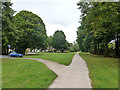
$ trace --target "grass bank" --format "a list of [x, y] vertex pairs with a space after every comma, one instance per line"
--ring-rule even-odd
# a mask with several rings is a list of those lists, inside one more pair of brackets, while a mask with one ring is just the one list
[[54, 72], [50, 70], [42, 63], [38, 61], [30, 60], [22, 59], [14, 58], [10, 59], [6, 58], [7, 59], [2, 59], [2, 84], [3, 82], [2, 87], [5, 88], [47, 88], [53, 81], [57, 76]]
[[88, 53], [81, 52], [80, 55], [86, 62], [88, 66], [90, 73], [90, 77], [92, 80], [92, 84], [93, 88], [118, 88], [118, 59], [116, 58], [105, 57], [100, 55], [95, 55]]
[[72, 53], [38, 53], [35, 55], [25, 55], [24, 58], [39, 58], [53, 61], [61, 64], [68, 65], [70, 64], [72, 60], [75, 53], [76, 52]]

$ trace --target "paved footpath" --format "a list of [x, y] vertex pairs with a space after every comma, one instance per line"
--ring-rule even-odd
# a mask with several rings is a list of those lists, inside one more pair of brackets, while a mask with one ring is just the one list
[[[54, 81], [48, 88], [92, 88], [91, 83], [91, 81], [89, 77], [89, 73], [86, 63], [79, 55], [79, 53], [78, 53], [74, 55], [72, 62], [69, 66], [64, 66], [66, 65], [59, 64], [55, 62], [46, 60], [38, 59], [33, 58], [35, 59], [33, 60], [37, 60], [47, 65], [49, 69], [50, 69], [55, 72], [58, 76]], [[30, 59], [34, 59], [32, 58], [27, 58]]]

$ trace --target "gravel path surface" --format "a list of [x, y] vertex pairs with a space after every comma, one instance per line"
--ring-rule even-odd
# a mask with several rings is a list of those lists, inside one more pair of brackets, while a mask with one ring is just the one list
[[37, 60], [47, 65], [48, 68], [55, 72], [58, 76], [54, 81], [48, 88], [92, 88], [91, 83], [91, 81], [89, 77], [89, 73], [86, 63], [79, 55], [79, 53], [78, 53], [74, 55], [72, 62], [69, 66], [61, 65], [63, 64], [58, 64], [58, 63], [47, 60], [32, 58], [26, 58], [28, 59], [32, 59]]

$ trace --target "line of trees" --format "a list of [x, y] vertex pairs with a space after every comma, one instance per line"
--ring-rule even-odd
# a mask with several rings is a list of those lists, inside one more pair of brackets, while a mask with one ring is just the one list
[[36, 48], [38, 49], [43, 48], [43, 49], [47, 47], [47, 37], [45, 25], [43, 21], [40, 17], [35, 14], [31, 12], [27, 11], [24, 10], [18, 13], [14, 16], [15, 12], [12, 8], [11, 9], [12, 3], [10, 2], [2, 2], [2, 54], [8, 54], [8, 45], [11, 45], [11, 48], [20, 53], [21, 53], [25, 54], [25, 50], [29, 47], [30, 48]]
[[11, 46], [10, 48], [15, 51], [19, 53], [21, 53], [25, 54], [25, 52], [27, 48], [36, 49], [46, 50], [48, 46], [49, 48], [51, 47], [55, 49], [56, 51], [60, 51], [62, 52], [67, 50], [72, 51], [78, 51], [79, 49], [77, 44], [71, 45], [66, 39], [66, 37], [63, 31], [61, 30], [57, 30], [54, 34], [53, 36], [48, 37], [46, 33], [46, 30], [45, 25], [42, 19], [37, 15], [29, 11], [23, 10], [19, 12], [15, 15], [13, 15], [17, 12], [15, 11], [11, 8], [12, 4], [11, 2], [2, 2], [2, 54], [8, 54], [8, 51], [9, 47], [7, 46]]
[[56, 49], [54, 51], [58, 51], [65, 52], [63, 51], [68, 52], [66, 51], [70, 52], [69, 51], [71, 52], [75, 52], [79, 51], [79, 48], [77, 43], [69, 43], [66, 39], [66, 37], [63, 31], [61, 30], [57, 30], [53, 35], [53, 36], [48, 37], [48, 39], [49, 51], [50, 51], [54, 52], [53, 51], [51, 48], [52, 48]]
[[[82, 14], [81, 13], [80, 19], [83, 21], [80, 21], [81, 24], [78, 29], [77, 34], [77, 40], [79, 47], [81, 51], [85, 51], [88, 52], [88, 51], [94, 54], [99, 54], [107, 56], [114, 56], [119, 57], [120, 55], [120, 25], [118, 17], [120, 15], [119, 11], [120, 13], [119, 5], [120, 7], [120, 2], [80, 2], [76, 4], [79, 6], [79, 10], [80, 10]], [[113, 40], [115, 43], [111, 48], [110, 46], [110, 42]]]

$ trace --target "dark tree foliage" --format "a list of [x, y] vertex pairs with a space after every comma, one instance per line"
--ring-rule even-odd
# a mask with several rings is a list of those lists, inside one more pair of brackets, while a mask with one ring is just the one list
[[43, 22], [43, 21], [40, 17], [33, 13], [28, 11], [24, 11], [24, 10], [16, 14], [14, 18], [15, 22], [14, 24], [17, 28], [16, 32], [16, 36], [18, 37], [16, 40], [16, 46], [15, 44], [16, 51], [19, 51], [21, 53], [25, 53], [25, 51], [28, 47], [30, 48], [45, 49], [47, 45], [47, 36], [46, 32], [45, 25]]
[[15, 37], [16, 39], [15, 34], [16, 33], [14, 33], [16, 29], [16, 28], [13, 23], [12, 18], [13, 20], [13, 14], [16, 12], [11, 8], [12, 4], [13, 3], [7, 2], [2, 2], [2, 52], [3, 54], [7, 54], [8, 53], [7, 49], [8, 51], [8, 45], [13, 45], [15, 41]]
[[67, 47], [68, 43], [67, 42], [66, 37], [63, 31], [61, 31], [57, 30], [54, 34], [53, 36], [53, 40], [52, 45], [55, 49], [63, 51], [65, 49], [67, 49], [68, 45]]
[[[80, 50], [83, 51], [88, 51], [95, 54], [105, 54], [103, 55], [108, 56], [111, 54], [109, 53], [115, 54], [116, 57], [120, 56], [120, 24], [118, 20], [118, 16], [120, 15], [119, 10], [120, 2], [80, 2], [76, 5], [78, 5], [80, 10], [82, 14], [80, 17], [82, 19], [81, 24], [78, 29], [77, 34], [77, 41], [79, 45]], [[115, 40], [115, 49], [111, 49], [109, 48], [109, 44], [111, 40]]]
[[47, 45], [47, 37], [45, 25], [43, 21], [40, 17], [35, 14], [31, 12], [27, 11], [24, 10], [18, 13], [14, 16], [13, 16], [15, 12], [12, 8], [11, 9], [12, 3], [10, 2], [2, 2], [2, 54], [8, 54], [8, 45], [12, 45], [11, 46], [10, 48], [18, 52], [18, 53], [22, 53], [25, 54], [26, 47], [27, 48], [31, 48], [36, 49], [34, 48], [41, 49], [46, 49]]

